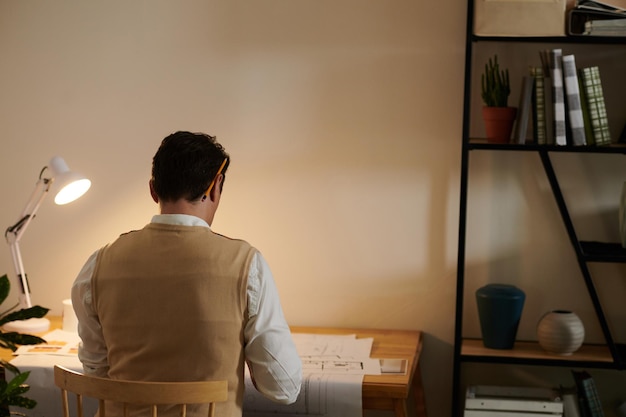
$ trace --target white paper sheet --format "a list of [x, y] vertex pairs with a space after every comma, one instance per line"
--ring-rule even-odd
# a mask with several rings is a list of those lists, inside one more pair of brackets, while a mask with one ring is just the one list
[[379, 360], [370, 358], [371, 349], [373, 344], [373, 338], [365, 338], [357, 339], [355, 335], [327, 335], [294, 333], [293, 337], [298, 353], [302, 360], [304, 373], [331, 373], [335, 374], [374, 375], [380, 375], [381, 371]]
[[37, 355], [46, 354], [53, 355], [76, 356], [78, 352], [78, 346], [80, 339], [77, 333], [55, 329], [41, 337], [48, 342], [46, 344], [30, 345], [22, 345], [13, 353], [16, 355]]

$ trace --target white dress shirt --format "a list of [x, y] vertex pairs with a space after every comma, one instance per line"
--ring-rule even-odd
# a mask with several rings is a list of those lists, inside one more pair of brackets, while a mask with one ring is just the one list
[[[257, 251], [251, 261], [248, 274], [247, 291], [249, 319], [244, 329], [245, 349], [245, 356], [257, 389], [268, 398], [281, 403], [288, 404], [296, 400], [300, 390], [302, 375], [302, 365], [291, 336], [290, 330], [284, 317], [277, 290], [270, 268], [261, 254]], [[97, 315], [92, 304], [91, 281], [99, 249], [91, 255], [79, 273], [72, 287], [72, 302], [78, 321], [78, 331], [82, 341], [79, 347], [79, 357], [83, 365], [85, 373], [103, 377], [107, 377], [108, 365], [106, 345]], [[179, 214], [155, 215], [151, 222], [189, 226], [210, 227], [204, 220], [194, 216]]]

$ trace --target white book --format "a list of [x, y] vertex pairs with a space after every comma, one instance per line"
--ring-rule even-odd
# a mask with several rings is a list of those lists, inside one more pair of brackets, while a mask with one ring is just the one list
[[577, 394], [574, 392], [563, 394], [563, 411], [566, 417], [580, 417], [580, 414], [578, 406], [578, 401]]
[[592, 20], [585, 22], [585, 29], [590, 30], [596, 28], [622, 28], [622, 29], [626, 28], [626, 18], [622, 18], [618, 19], [612, 19], [596, 20]]
[[626, 11], [626, 0], [578, 0], [576, 8], [578, 9], [599, 11], [610, 12], [620, 14]]
[[560, 398], [554, 390], [546, 388], [526, 387], [484, 386], [472, 386], [468, 388], [465, 403], [466, 410], [496, 411], [543, 413], [563, 413], [563, 403]]
[[464, 410], [464, 417], [563, 417], [563, 413], [547, 413], [521, 412], [492, 411], [488, 410]]
[[594, 27], [584, 31], [582, 35], [603, 36], [626, 36], [626, 26], [621, 28], [617, 27]]
[[523, 412], [542, 413], [563, 413], [563, 403], [560, 401], [548, 401], [524, 399], [502, 398], [476, 398], [474, 399], [466, 399], [465, 406], [467, 410], [507, 411], [516, 412], [525, 411]]
[[557, 48], [550, 51], [550, 69], [552, 85], [553, 115], [553, 133], [555, 140], [555, 144], [563, 146], [567, 145], [566, 126], [565, 104], [562, 69], [562, 49]]
[[573, 146], [587, 145], [585, 132], [584, 119], [582, 109], [578, 78], [576, 67], [575, 59], [574, 55], [571, 54], [562, 56], [562, 60], [564, 84], [567, 103], [568, 118], [572, 141]]

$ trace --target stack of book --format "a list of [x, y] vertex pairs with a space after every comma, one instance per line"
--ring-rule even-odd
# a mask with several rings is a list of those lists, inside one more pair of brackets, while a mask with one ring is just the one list
[[568, 25], [568, 34], [573, 35], [598, 36], [626, 36], [626, 0], [579, 0], [574, 8], [569, 12]]
[[585, 22], [585, 29], [582, 35], [609, 36], [626, 36], [626, 18], [619, 18], [617, 19], [595, 20], [589, 20]]
[[575, 381], [577, 390], [579, 407], [579, 414], [583, 417], [605, 417], [595, 382], [591, 375], [586, 371], [571, 371]]
[[542, 66], [530, 66], [528, 75], [523, 77], [517, 120], [513, 136], [513, 142], [522, 144], [529, 142], [530, 131], [532, 134], [531, 142], [542, 145], [570, 145], [574, 146], [593, 145], [610, 145], [612, 142], [609, 129], [608, 119], [599, 67], [594, 66], [577, 69], [575, 56], [571, 54], [564, 54], [562, 48], [540, 51]]
[[478, 385], [469, 387], [466, 394], [464, 417], [563, 417], [563, 403], [556, 390], [548, 388], [524, 387], [494, 386]]

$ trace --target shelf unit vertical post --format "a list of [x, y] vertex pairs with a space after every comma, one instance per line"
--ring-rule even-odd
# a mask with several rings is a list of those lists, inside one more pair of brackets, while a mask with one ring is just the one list
[[471, 39], [473, 23], [472, 18], [473, 14], [474, 0], [468, 0], [467, 4], [466, 25], [465, 59], [463, 109], [463, 129], [462, 142], [459, 209], [458, 247], [457, 260], [457, 277], [454, 346], [452, 401], [452, 416], [457, 415], [460, 411], [459, 407], [461, 395], [459, 383], [461, 370], [461, 349], [463, 334], [464, 273], [466, 232], [468, 181], [469, 157], [469, 141], [470, 111], [472, 52], [472, 46]]

